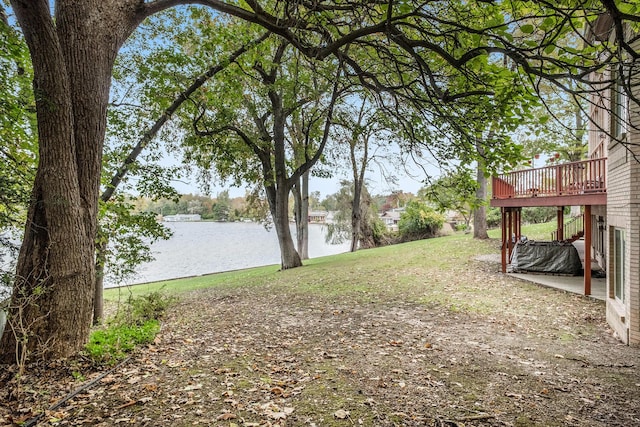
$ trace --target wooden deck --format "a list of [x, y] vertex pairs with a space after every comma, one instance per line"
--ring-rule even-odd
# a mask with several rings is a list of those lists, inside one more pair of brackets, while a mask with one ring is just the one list
[[573, 205], [606, 205], [606, 198], [607, 186], [606, 173], [607, 169], [606, 158], [601, 158], [544, 167], [520, 170], [497, 176], [492, 178], [492, 193], [491, 206], [496, 207], [568, 206]]

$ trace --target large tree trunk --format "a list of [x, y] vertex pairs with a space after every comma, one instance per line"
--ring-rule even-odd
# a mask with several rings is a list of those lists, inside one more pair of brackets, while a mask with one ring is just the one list
[[131, 0], [116, 2], [97, 0], [74, 2], [56, 1], [56, 18], [54, 23], [47, 1], [12, 1], [13, 7], [28, 44], [33, 62], [40, 158], [18, 264], [7, 327], [0, 343], [0, 358], [5, 361], [15, 361], [15, 355], [31, 353], [53, 358], [65, 357], [80, 351], [88, 337], [93, 308], [95, 236], [102, 153], [112, 66], [119, 47], [133, 28], [137, 1]]
[[262, 160], [265, 188], [278, 239], [281, 255], [281, 269], [288, 269], [302, 266], [302, 262], [294, 244], [289, 226], [289, 194], [295, 181], [287, 178], [287, 160], [285, 146], [285, 116], [282, 106], [282, 99], [280, 95], [271, 89], [269, 95], [272, 104], [273, 124], [273, 167], [271, 163], [271, 157], [265, 153]]
[[480, 167], [478, 167], [477, 176], [478, 187], [476, 191], [476, 198], [480, 203], [473, 212], [473, 237], [477, 239], [488, 239], [487, 227], [486, 208], [487, 184], [487, 179]]
[[[363, 215], [361, 203], [364, 184], [364, 176], [367, 166], [369, 160], [368, 155], [368, 144], [369, 140], [366, 136], [362, 142], [363, 146], [363, 154], [360, 166], [356, 157], [356, 146], [358, 142], [355, 136], [350, 145], [350, 152], [349, 152], [354, 185], [352, 205], [351, 226], [352, 224], [352, 236], [350, 248], [351, 253], [358, 250], [358, 244], [363, 237]], [[364, 107], [363, 102], [360, 116], [359, 117], [358, 126], [361, 126], [362, 114]]]
[[486, 212], [487, 186], [487, 179], [485, 175], [484, 160], [484, 149], [478, 140], [476, 143], [476, 149], [479, 155], [478, 158], [476, 173], [476, 177], [478, 185], [476, 192], [476, 207], [473, 212], [473, 237], [477, 239], [488, 239]]
[[289, 190], [284, 186], [265, 186], [266, 193], [278, 240], [281, 256], [281, 267], [283, 270], [302, 266], [302, 262], [294, 244], [289, 226], [288, 209], [288, 196]]
[[309, 216], [308, 171], [300, 177], [297, 185], [293, 188], [295, 206], [294, 210], [295, 214], [297, 248], [297, 250], [301, 259], [304, 260], [309, 258], [308, 251], [308, 238]]
[[106, 236], [100, 236], [100, 233], [96, 245], [96, 252], [95, 273], [96, 277], [94, 293], [93, 310], [93, 324], [96, 325], [102, 321], [104, 316], [104, 310], [103, 303], [104, 299], [103, 295], [104, 291], [104, 280], [107, 252], [108, 241]]
[[308, 232], [309, 224], [309, 172], [307, 171], [301, 177], [302, 186], [301, 193], [302, 200], [301, 201], [301, 225], [298, 231], [297, 239], [298, 241], [298, 251], [302, 260], [305, 260], [309, 258], [308, 243], [309, 245], [309, 230]]
[[360, 239], [361, 235], [362, 212], [361, 205], [362, 183], [360, 180], [355, 180], [354, 184], [354, 188], [352, 204], [352, 213], [351, 218], [352, 234], [350, 247], [350, 251], [353, 252], [357, 251], [358, 247], [358, 243]]

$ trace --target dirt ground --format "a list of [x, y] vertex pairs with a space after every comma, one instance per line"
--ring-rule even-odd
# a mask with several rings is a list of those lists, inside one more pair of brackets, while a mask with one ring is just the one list
[[[487, 284], [487, 294], [501, 302], [500, 310], [472, 310], [411, 295], [400, 296], [396, 293], [357, 293], [330, 296], [267, 288], [260, 292], [239, 289], [224, 291], [208, 290], [186, 295], [169, 311], [155, 344], [139, 350], [127, 361], [111, 370], [90, 370], [82, 360], [28, 368], [16, 396], [16, 380], [6, 368], [0, 372], [0, 424], [25, 423], [29, 425], [262, 426], [640, 426], [640, 349], [621, 345], [606, 326], [603, 302], [527, 284], [499, 274], [497, 264], [486, 262], [476, 269], [460, 269], [474, 281]], [[36, 420], [36, 414], [89, 383], [93, 384]]]

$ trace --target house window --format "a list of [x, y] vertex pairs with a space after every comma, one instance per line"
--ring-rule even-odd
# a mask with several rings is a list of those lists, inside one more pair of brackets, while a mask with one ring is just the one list
[[614, 261], [613, 276], [614, 297], [624, 302], [625, 285], [626, 279], [625, 269], [626, 265], [626, 254], [625, 231], [624, 229], [614, 228], [613, 263]]

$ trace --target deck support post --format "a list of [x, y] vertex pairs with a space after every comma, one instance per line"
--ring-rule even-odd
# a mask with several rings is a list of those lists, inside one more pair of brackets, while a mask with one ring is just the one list
[[558, 206], [557, 209], [557, 241], [561, 241], [565, 240], [564, 233], [564, 206]]
[[591, 209], [591, 205], [585, 205], [584, 210], [584, 283], [584, 295], [591, 295], [591, 248], [592, 244]]
[[507, 208], [501, 206], [501, 242], [502, 240], [501, 249], [501, 259], [502, 273], [506, 273], [507, 259], [506, 253], [507, 247]]
[[508, 211], [508, 223], [507, 244], [507, 248], [508, 262], [510, 262], [512, 257], [513, 243], [514, 229], [513, 212], [513, 208], [509, 208]]
[[508, 263], [511, 259], [514, 247], [516, 242], [520, 241], [521, 237], [521, 208], [505, 207], [501, 207], [501, 217], [502, 221], [501, 225], [502, 237], [501, 262], [502, 266], [502, 272], [506, 274], [506, 268]]

